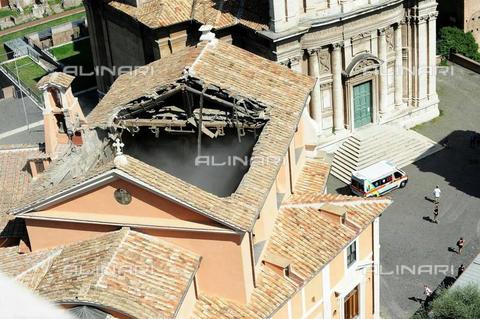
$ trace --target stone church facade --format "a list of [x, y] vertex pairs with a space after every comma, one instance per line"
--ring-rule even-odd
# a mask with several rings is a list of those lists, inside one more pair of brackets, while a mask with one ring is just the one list
[[[142, 13], [142, 7], [147, 5], [137, 1], [103, 3], [86, 0], [86, 4], [96, 64], [109, 66], [142, 65], [170, 54], [183, 47], [196, 44], [200, 36], [199, 27], [205, 24], [211, 25], [217, 37], [289, 67], [294, 70], [314, 77], [318, 80], [310, 97], [306, 135], [308, 145], [320, 145], [327, 148], [362, 128], [387, 123], [396, 123], [409, 128], [439, 115], [436, 87], [436, 34], [437, 4], [435, 0], [272, 0], [244, 0], [238, 7], [230, 8], [231, 1], [177, 1], [175, 20], [157, 18], [166, 12], [155, 14], [152, 7]], [[193, 5], [188, 11], [192, 15], [179, 20], [179, 7]], [[99, 89], [105, 91], [113, 79], [99, 78]], [[159, 10], [167, 10], [160, 4], [165, 0], [154, 0], [147, 3], [153, 7], [157, 1]]]

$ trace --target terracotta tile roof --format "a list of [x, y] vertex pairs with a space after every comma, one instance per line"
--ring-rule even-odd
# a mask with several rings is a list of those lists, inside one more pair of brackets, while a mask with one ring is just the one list
[[49, 84], [53, 84], [64, 88], [68, 88], [71, 84], [75, 78], [75, 77], [72, 76], [62, 72], [53, 72], [43, 77], [37, 84], [38, 87], [41, 88]]
[[7, 211], [12, 204], [17, 202], [22, 198], [32, 179], [31, 175], [27, 166], [28, 159], [43, 156], [43, 153], [38, 146], [24, 145], [1, 146], [0, 149], [0, 214]]
[[108, 5], [117, 10], [121, 11], [149, 27], [153, 29], [159, 28], [184, 22], [191, 21], [192, 9], [194, 0], [152, 0], [150, 1], [146, 1], [142, 6], [138, 7], [133, 6], [117, 1], [110, 1]]
[[255, 8], [252, 0], [241, 1], [233, 0], [153, 0], [145, 2], [141, 7], [135, 7], [115, 0], [109, 2], [109, 6], [130, 16], [150, 28], [155, 29], [165, 27], [184, 22], [195, 21], [202, 24], [209, 24], [218, 29], [240, 24], [254, 30], [264, 30], [268, 28], [268, 8], [263, 0], [262, 5]]
[[[276, 177], [281, 161], [272, 161], [267, 159], [283, 159], [287, 151], [299, 121], [308, 95], [315, 81], [311, 78], [294, 72], [287, 68], [221, 41], [216, 41], [208, 44], [204, 43], [195, 48], [187, 48], [176, 54], [146, 66], [152, 68], [152, 72], [122, 75], [100, 103], [91, 113], [88, 119], [91, 126], [109, 127], [119, 111], [131, 100], [154, 93], [160, 86], [171, 85], [173, 79], [180, 77], [185, 69], [189, 76], [222, 88], [232, 95], [254, 100], [268, 108], [270, 120], [265, 125], [252, 152], [252, 158], [264, 158], [268, 160], [254, 160], [236, 191], [228, 197], [219, 197], [191, 185], [162, 171], [130, 157], [126, 166], [117, 168], [136, 178], [140, 179], [165, 195], [186, 204], [212, 218], [237, 230], [246, 231], [251, 229]], [[73, 180], [65, 179], [60, 183], [51, 185], [47, 182], [42, 191], [34, 191], [13, 211], [18, 212], [27, 207], [32, 207], [35, 203], [58, 193], [114, 168], [113, 163], [100, 165]], [[41, 178], [49, 179], [48, 174]]]
[[16, 254], [16, 247], [0, 250], [0, 270], [20, 281], [40, 295], [54, 302], [92, 303], [99, 304], [136, 318], [153, 318], [161, 314], [168, 318], [173, 318], [187, 289], [191, 284], [200, 262], [200, 257], [156, 238], [127, 229], [123, 229], [92, 239], [76, 243], [60, 248], [22, 255]]
[[222, 318], [227, 318], [231, 319], [244, 318], [261, 319], [268, 318], [294, 294], [298, 288], [296, 284], [288, 279], [266, 268], [264, 268], [260, 276], [255, 289], [251, 297], [251, 301], [245, 306], [239, 305], [229, 301], [216, 297], [212, 297], [201, 295], [195, 307], [193, 318], [205, 319], [209, 318], [213, 319]]
[[31, 270], [44, 262], [49, 258], [56, 255], [59, 251], [59, 249], [49, 250], [44, 250], [30, 253], [26, 254], [22, 254], [18, 253], [18, 246], [13, 246], [15, 247], [0, 248], [0, 272], [1, 272], [10, 277], [16, 278], [18, 280], [24, 275], [31, 271]]
[[[358, 197], [338, 195], [307, 194], [290, 202], [283, 206], [276, 222], [274, 233], [270, 240], [268, 251], [292, 261], [292, 270], [304, 280], [308, 280], [336, 256], [387, 208], [392, 202], [388, 199], [383, 198], [377, 199], [363, 199]], [[347, 212], [347, 219], [356, 225], [336, 223], [319, 213], [318, 208], [323, 204], [331, 204], [345, 208]], [[307, 200], [302, 201], [303, 197]]]
[[294, 192], [296, 195], [315, 192], [320, 194], [324, 193], [326, 189], [326, 185], [330, 171], [330, 165], [322, 160], [316, 159], [307, 159], [305, 164], [299, 177], [295, 185], [295, 190]]
[[[334, 258], [386, 209], [392, 201], [384, 198], [366, 200], [357, 197], [327, 194], [312, 193], [309, 202], [303, 203], [298, 199], [292, 206], [287, 205], [282, 208], [276, 221], [273, 234], [267, 246], [267, 254], [274, 254], [290, 261], [291, 272], [298, 276], [305, 284], [316, 276], [320, 270]], [[262, 279], [253, 292], [252, 299], [247, 305], [241, 306], [220, 298], [201, 296], [194, 311], [194, 317], [202, 319], [237, 318], [269, 318], [277, 311], [302, 287], [263, 266], [262, 273]], [[358, 226], [336, 224], [320, 214], [315, 206], [329, 203], [347, 208], [348, 219]]]

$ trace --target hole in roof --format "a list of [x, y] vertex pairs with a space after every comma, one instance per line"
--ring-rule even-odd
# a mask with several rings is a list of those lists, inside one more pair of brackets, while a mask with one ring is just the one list
[[[208, 192], [221, 197], [226, 197], [235, 192], [249, 168], [252, 152], [264, 125], [267, 121], [262, 108], [243, 101], [239, 102], [214, 97], [215, 92], [204, 92], [208, 97], [204, 97], [202, 112], [200, 112], [200, 92], [190, 92], [183, 90], [162, 100], [142, 102], [143, 107], [134, 107], [121, 113], [118, 118], [117, 124], [125, 129], [122, 136], [125, 145], [124, 153], [129, 155], [179, 178]], [[200, 145], [200, 155], [198, 155], [198, 145], [200, 121], [203, 127]]]

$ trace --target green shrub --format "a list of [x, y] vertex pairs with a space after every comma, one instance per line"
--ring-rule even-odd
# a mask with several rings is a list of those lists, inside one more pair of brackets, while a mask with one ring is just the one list
[[442, 291], [439, 296], [431, 304], [429, 315], [431, 319], [449, 319], [453, 318], [458, 319], [463, 319], [480, 318], [480, 289], [474, 285], [464, 287], [451, 289]]
[[438, 47], [438, 53], [444, 56], [448, 56], [452, 52], [461, 54], [476, 61], [480, 62], [479, 46], [476, 42], [471, 32], [466, 33], [462, 30], [458, 28], [454, 27], [445, 27], [440, 30], [440, 41]]

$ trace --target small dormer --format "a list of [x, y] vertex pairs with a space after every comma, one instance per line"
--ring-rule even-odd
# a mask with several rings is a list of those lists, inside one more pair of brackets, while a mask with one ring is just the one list
[[323, 204], [318, 210], [323, 216], [338, 225], [345, 225], [354, 228], [358, 230], [360, 229], [353, 221], [349, 219], [348, 212], [347, 208], [342, 206], [331, 204]]
[[73, 76], [59, 72], [54, 72], [47, 75], [40, 80], [38, 84], [39, 89], [43, 92], [45, 106], [43, 110], [44, 120], [45, 142], [45, 148], [46, 152], [49, 156], [54, 155], [57, 145], [70, 143], [78, 145], [83, 143], [82, 133], [80, 129], [86, 122], [85, 118], [78, 102], [78, 99], [73, 96], [71, 85], [75, 78]]

